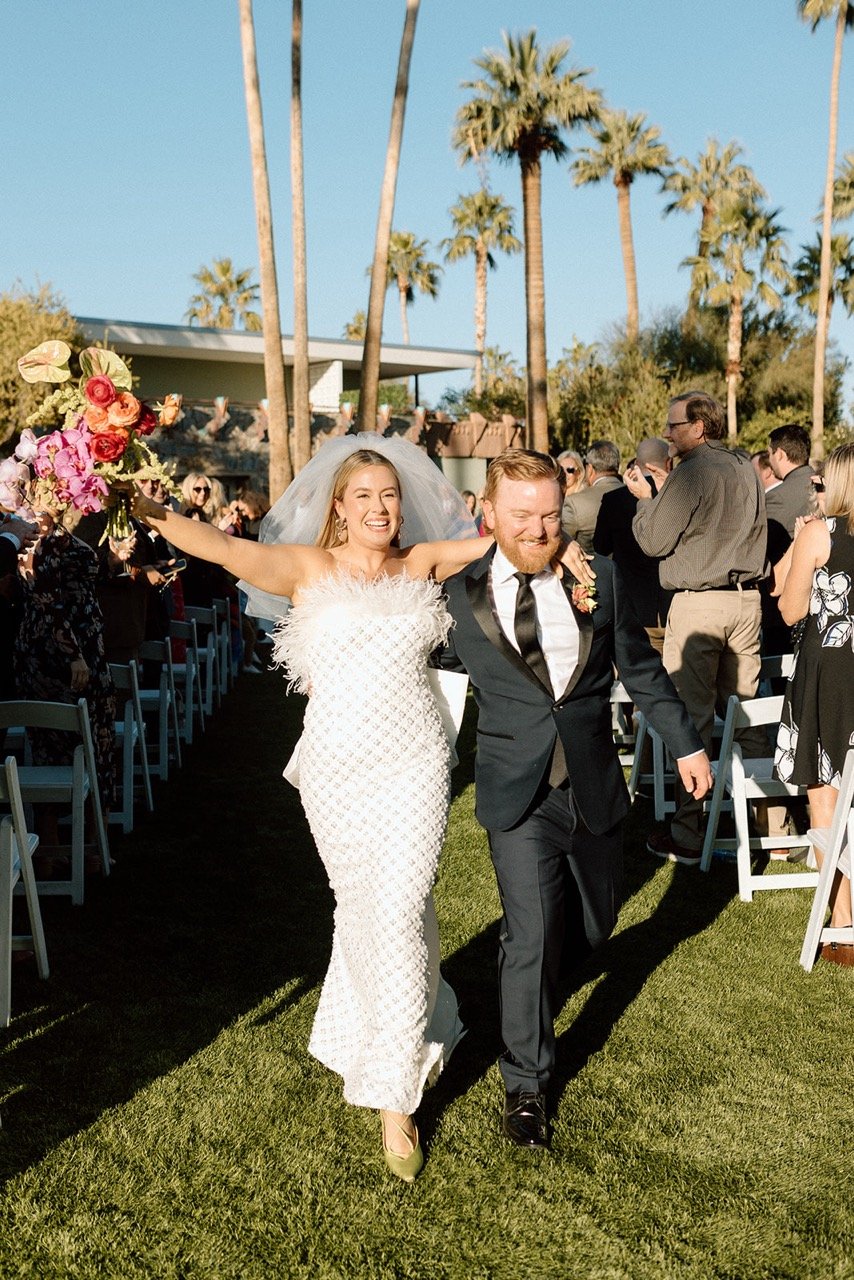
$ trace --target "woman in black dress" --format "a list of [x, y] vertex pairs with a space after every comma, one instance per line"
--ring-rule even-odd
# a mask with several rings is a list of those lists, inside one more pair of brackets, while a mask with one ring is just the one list
[[[777, 774], [783, 781], [807, 787], [812, 827], [827, 828], [832, 824], [846, 752], [854, 745], [854, 444], [846, 444], [833, 451], [825, 469], [825, 519], [806, 519], [797, 530], [791, 549], [774, 570], [781, 614], [789, 626], [807, 618], [793, 673], [787, 686], [775, 760]], [[830, 928], [846, 928], [852, 924], [849, 864], [836, 877], [831, 896]], [[833, 941], [822, 945], [821, 957], [846, 966], [854, 966], [854, 945]]]
[[[35, 544], [23, 576], [24, 590], [23, 614], [16, 641], [15, 657], [18, 695], [24, 699], [75, 704], [82, 695], [88, 705], [101, 801], [105, 814], [112, 806], [115, 774], [115, 692], [104, 653], [103, 620], [96, 594], [98, 558], [89, 546], [69, 532], [50, 514], [39, 516], [41, 536]], [[30, 733], [35, 764], [58, 764], [71, 762], [74, 743], [67, 733], [37, 729]]]

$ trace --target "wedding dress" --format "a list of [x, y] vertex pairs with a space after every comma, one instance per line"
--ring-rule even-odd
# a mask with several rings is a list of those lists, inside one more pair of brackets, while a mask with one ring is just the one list
[[276, 629], [275, 659], [286, 667], [292, 686], [309, 695], [299, 762], [300, 791], [308, 822], [336, 898], [332, 954], [309, 1044], [310, 1052], [344, 1079], [344, 1097], [352, 1104], [413, 1114], [424, 1087], [436, 1077], [462, 1033], [454, 993], [439, 973], [438, 931], [431, 893], [444, 836], [449, 800], [449, 747], [426, 673], [426, 657], [446, 638], [451, 622], [437, 584], [399, 574], [370, 580], [341, 571], [311, 584]]

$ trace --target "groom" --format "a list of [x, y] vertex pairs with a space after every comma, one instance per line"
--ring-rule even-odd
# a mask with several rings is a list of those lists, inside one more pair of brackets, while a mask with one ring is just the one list
[[596, 556], [595, 599], [550, 567], [560, 547], [564, 472], [551, 457], [524, 450], [508, 450], [490, 464], [483, 500], [484, 520], [497, 542], [481, 559], [444, 583], [455, 624], [441, 665], [469, 673], [479, 710], [476, 767], [477, 818], [487, 831], [504, 914], [500, 933], [499, 974], [503, 1052], [500, 1065], [506, 1091], [502, 1132], [522, 1147], [549, 1147], [545, 1098], [555, 1061], [554, 1021], [562, 1005], [561, 989], [569, 968], [607, 939], [617, 920], [622, 884], [622, 820], [628, 809], [628, 798], [612, 735], [609, 695], [616, 665], [623, 684], [672, 752], [687, 790], [700, 799], [711, 787], [711, 769], [700, 739], [628, 601], [619, 575], [610, 561]]

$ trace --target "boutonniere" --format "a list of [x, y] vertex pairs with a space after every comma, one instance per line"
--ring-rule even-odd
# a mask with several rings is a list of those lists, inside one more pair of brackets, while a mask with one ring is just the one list
[[581, 613], [590, 614], [599, 606], [596, 597], [596, 584], [588, 585], [577, 582], [571, 587], [571, 598], [573, 606]]

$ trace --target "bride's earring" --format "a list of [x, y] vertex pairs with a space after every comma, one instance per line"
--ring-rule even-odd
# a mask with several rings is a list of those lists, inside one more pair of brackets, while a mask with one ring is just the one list
[[346, 517], [341, 516], [337, 518], [335, 527], [336, 535], [341, 541], [345, 540], [347, 533], [347, 524]]

